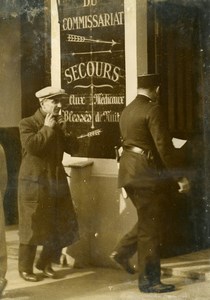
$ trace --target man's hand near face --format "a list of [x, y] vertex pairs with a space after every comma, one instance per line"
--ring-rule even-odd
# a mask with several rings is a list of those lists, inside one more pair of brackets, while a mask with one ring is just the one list
[[44, 125], [52, 128], [56, 125], [56, 121], [54, 115], [49, 113], [48, 113], [45, 118]]
[[64, 123], [65, 123], [64, 117], [61, 115], [60, 115], [56, 116], [56, 118], [57, 124], [62, 125]]

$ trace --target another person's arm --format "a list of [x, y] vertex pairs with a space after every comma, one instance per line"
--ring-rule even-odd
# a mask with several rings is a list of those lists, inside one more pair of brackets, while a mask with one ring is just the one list
[[173, 145], [171, 137], [168, 130], [168, 127], [163, 114], [159, 105], [156, 105], [150, 109], [148, 116], [148, 126], [155, 144], [156, 148], [165, 167], [170, 171], [180, 187], [179, 192], [183, 193], [189, 191], [190, 185], [188, 180], [184, 175], [183, 177], [183, 172], [182, 167], [180, 163], [180, 158], [178, 157], [178, 153]]
[[32, 154], [33, 155], [39, 155], [43, 152], [50, 141], [54, 138], [55, 138], [55, 131], [53, 128], [55, 124], [54, 122], [55, 122], [52, 117], [46, 116], [45, 120], [45, 124], [38, 131], [36, 124], [35, 125], [31, 118], [27, 118], [22, 120], [19, 125], [20, 132], [20, 136], [22, 147], [26, 149], [27, 152]]

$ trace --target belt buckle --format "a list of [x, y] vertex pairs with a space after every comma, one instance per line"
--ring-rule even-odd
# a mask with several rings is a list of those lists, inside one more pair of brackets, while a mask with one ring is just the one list
[[140, 154], [143, 155], [145, 154], [145, 151], [142, 149], [140, 149]]
[[132, 151], [138, 154], [143, 155], [144, 154], [144, 150], [139, 147], [134, 146], [131, 148], [131, 152]]

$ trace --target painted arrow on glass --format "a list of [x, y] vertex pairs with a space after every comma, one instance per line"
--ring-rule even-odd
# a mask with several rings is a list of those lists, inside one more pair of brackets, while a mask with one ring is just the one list
[[83, 134], [78, 137], [77, 138], [77, 139], [81, 139], [87, 137], [91, 137], [100, 135], [102, 132], [102, 130], [100, 129], [96, 129], [98, 130], [91, 131], [86, 134]]
[[110, 50], [103, 50], [105, 51], [101, 50], [103, 51], [92, 51], [84, 52], [80, 52], [74, 53], [76, 52], [69, 53], [75, 56], [76, 55], [82, 55], [93, 54], [106, 53], [110, 53], [123, 52], [123, 50], [114, 51]]
[[83, 36], [76, 35], [70, 34], [68, 34], [67, 37], [67, 41], [70, 42], [80, 42], [78, 43], [83, 42], [92, 43], [96, 43], [111, 44], [111, 46], [113, 46], [117, 44], [121, 44], [117, 42], [115, 42], [112, 38], [112, 41], [105, 41], [97, 39], [87, 38]]

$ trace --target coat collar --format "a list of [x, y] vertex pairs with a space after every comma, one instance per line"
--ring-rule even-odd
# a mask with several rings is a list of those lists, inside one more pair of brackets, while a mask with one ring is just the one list
[[136, 97], [136, 99], [141, 100], [146, 100], [150, 102], [153, 102], [151, 98], [147, 96], [142, 94], [138, 94]]
[[43, 126], [44, 121], [45, 117], [45, 116], [42, 111], [40, 107], [36, 112], [35, 111], [34, 118], [35, 120], [38, 125]]

